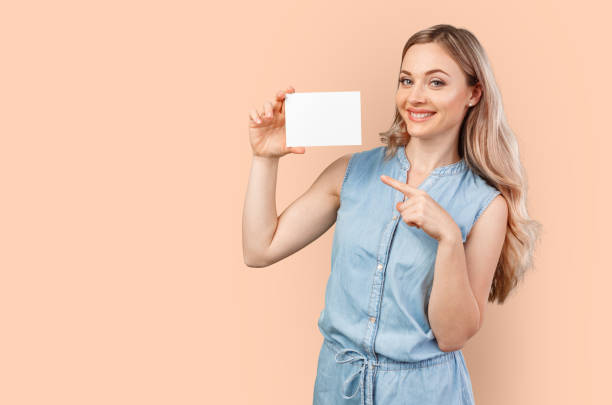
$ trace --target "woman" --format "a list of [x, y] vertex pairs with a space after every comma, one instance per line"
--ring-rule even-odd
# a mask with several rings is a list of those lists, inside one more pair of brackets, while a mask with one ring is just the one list
[[332, 268], [318, 325], [324, 339], [319, 356], [313, 404], [474, 404], [471, 382], [461, 348], [482, 326], [486, 301], [502, 303], [530, 266], [541, 224], [528, 217], [526, 206], [526, 180], [519, 158], [517, 143], [505, 119], [501, 99], [486, 53], [472, 32], [447, 25], [437, 25], [414, 34], [403, 47], [397, 91], [395, 116], [391, 129], [381, 134], [384, 146], [338, 158], [321, 173], [312, 186], [278, 217], [275, 208], [275, 190], [278, 159], [288, 153], [305, 154], [304, 147], [286, 147], [283, 104], [285, 92], [278, 92], [275, 103], [265, 102], [263, 112], [252, 110], [249, 125], [253, 159], [243, 218], [243, 244], [245, 263], [255, 268], [270, 265], [303, 248], [336, 223], [332, 252]]

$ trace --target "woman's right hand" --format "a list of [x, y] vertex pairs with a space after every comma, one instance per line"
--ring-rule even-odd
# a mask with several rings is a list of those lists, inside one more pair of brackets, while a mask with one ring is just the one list
[[291, 86], [285, 91], [278, 91], [274, 104], [270, 101], [266, 101], [263, 106], [261, 113], [254, 109], [250, 112], [249, 123], [249, 134], [253, 155], [265, 157], [270, 157], [279, 158], [289, 153], [293, 153], [302, 154], [306, 152], [304, 147], [286, 147], [285, 112], [284, 103], [286, 94], [296, 92]]

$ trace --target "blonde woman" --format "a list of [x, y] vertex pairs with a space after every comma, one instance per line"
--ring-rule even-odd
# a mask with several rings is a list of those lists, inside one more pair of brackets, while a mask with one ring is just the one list
[[318, 326], [324, 338], [319, 356], [313, 403], [317, 405], [354, 404], [474, 404], [471, 381], [461, 348], [483, 325], [486, 301], [502, 303], [531, 266], [534, 247], [542, 225], [528, 216], [526, 205], [527, 184], [515, 138], [505, 119], [501, 96], [484, 49], [470, 31], [443, 24], [415, 33], [404, 46], [398, 78], [395, 115], [391, 128], [380, 135], [384, 146], [339, 157], [322, 172], [309, 189], [278, 216], [275, 209], [275, 193], [278, 159], [288, 153], [304, 154], [305, 148], [285, 147], [284, 96], [295, 89], [277, 93], [276, 103], [266, 102], [262, 112], [252, 110], [249, 123], [253, 160], [243, 216], [243, 245], [245, 264], [262, 268], [289, 256], [319, 237], [335, 223], [330, 274]]

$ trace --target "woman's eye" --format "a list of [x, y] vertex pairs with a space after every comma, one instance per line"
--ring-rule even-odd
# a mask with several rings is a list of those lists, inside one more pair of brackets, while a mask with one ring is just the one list
[[405, 81], [410, 80], [405, 78], [400, 78], [399, 81], [401, 84], [404, 84]]
[[[435, 87], [441, 87], [445, 83], [439, 80], [432, 80], [431, 83], [439, 83], [434, 86]], [[400, 78], [399, 81], [401, 84], [405, 84], [406, 81], [410, 81], [410, 79], [406, 78]]]

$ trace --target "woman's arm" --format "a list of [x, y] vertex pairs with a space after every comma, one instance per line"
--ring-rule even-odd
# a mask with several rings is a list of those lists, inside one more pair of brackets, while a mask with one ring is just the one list
[[434, 279], [429, 301], [428, 314], [431, 327], [441, 350], [446, 351], [459, 350], [482, 326], [484, 312], [492, 281], [504, 242], [506, 233], [508, 207], [505, 199], [499, 194], [485, 210], [473, 226], [464, 246], [460, 231], [452, 235], [448, 235], [440, 240], [435, 264]]
[[319, 237], [335, 223], [336, 215], [340, 202], [340, 192], [345, 172], [352, 154], [347, 154], [337, 159], [324, 169], [307, 191], [286, 208], [281, 215], [277, 217], [275, 196], [278, 165], [278, 158], [265, 158], [254, 156], [244, 205], [242, 234], [244, 263], [251, 267], [265, 267], [277, 262], [301, 249]]

